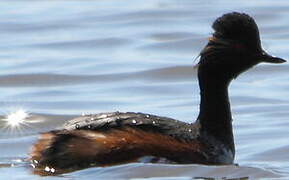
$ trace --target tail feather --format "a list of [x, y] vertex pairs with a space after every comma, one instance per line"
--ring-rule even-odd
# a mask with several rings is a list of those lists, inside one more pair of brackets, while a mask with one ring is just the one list
[[33, 146], [32, 151], [30, 155], [32, 161], [37, 168], [42, 168], [47, 166], [52, 167], [56, 167], [61, 169], [86, 167], [90, 165], [88, 164], [94, 163], [94, 159], [98, 153], [104, 148], [102, 144], [94, 141], [91, 137], [87, 137], [87, 133], [84, 133], [80, 131], [73, 131], [68, 133], [60, 131], [52, 131], [54, 132], [43, 133], [40, 137], [37, 143]]

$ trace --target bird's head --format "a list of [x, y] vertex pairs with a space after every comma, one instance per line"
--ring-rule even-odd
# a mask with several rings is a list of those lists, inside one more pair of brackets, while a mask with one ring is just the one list
[[257, 64], [262, 62], [273, 63], [282, 63], [287, 61], [280, 58], [272, 56], [268, 54], [262, 49], [261, 44], [258, 27], [253, 18], [246, 14], [242, 13], [233, 12], [231, 13], [225, 14], [215, 20], [212, 26], [214, 32], [208, 43], [202, 51], [200, 55], [201, 57], [199, 63], [199, 73], [208, 73], [212, 76], [219, 76], [222, 78], [230, 80], [236, 77], [241, 73], [247, 70], [253, 66]]

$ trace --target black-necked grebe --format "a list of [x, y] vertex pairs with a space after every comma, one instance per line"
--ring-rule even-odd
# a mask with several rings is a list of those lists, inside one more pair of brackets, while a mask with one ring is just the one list
[[63, 170], [73, 170], [93, 166], [104, 166], [136, 161], [143, 157], [153, 157], [168, 160], [166, 161], [177, 163], [193, 163], [215, 165], [232, 164], [234, 160], [235, 152], [234, 142], [232, 128], [232, 120], [228, 94], [228, 86], [231, 81], [241, 73], [261, 62], [282, 63], [286, 60], [268, 55], [261, 47], [258, 28], [254, 20], [246, 14], [234, 12], [223, 15], [214, 22], [212, 26], [215, 31], [207, 44], [200, 54], [200, 60], [198, 64], [198, 76], [201, 95], [200, 112], [196, 122], [191, 124], [186, 123], [169, 118], [140, 113], [124, 112], [103, 113], [90, 115], [85, 115], [68, 121], [61, 129], [45, 133], [43, 133], [38, 141], [33, 147], [30, 158], [33, 163], [32, 165], [37, 169], [55, 172], [60, 172]]

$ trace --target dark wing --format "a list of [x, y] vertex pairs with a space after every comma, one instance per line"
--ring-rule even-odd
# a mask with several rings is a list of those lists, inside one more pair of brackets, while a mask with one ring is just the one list
[[85, 115], [76, 118], [68, 121], [64, 125], [61, 129], [72, 130], [78, 130], [76, 129], [82, 130], [87, 129], [91, 130], [106, 131], [112, 129], [116, 129], [125, 127], [138, 128], [147, 131], [151, 131], [160, 133], [174, 137], [178, 139], [185, 140], [195, 140], [198, 136], [198, 132], [199, 127], [195, 124], [190, 124], [183, 122], [170, 118], [141, 113], [127, 112], [113, 112], [109, 113], [104, 113]]
[[97, 165], [110, 165], [129, 162], [134, 162], [140, 158], [147, 156], [151, 156], [159, 158], [164, 158], [172, 162], [185, 163], [205, 163], [207, 160], [207, 155], [200, 150], [208, 148], [198, 138], [199, 127], [195, 124], [189, 124], [169, 118], [152, 115], [148, 114], [128, 112], [124, 113], [120, 112], [114, 112], [112, 113], [104, 113], [80, 116], [67, 122], [61, 129], [44, 133], [40, 137], [38, 141], [34, 145], [30, 154], [30, 160], [32, 160], [36, 173], [41, 172], [48, 166], [59, 168], [57, 173], [62, 173], [61, 169], [66, 171], [66, 169], [75, 170], [81, 168]]

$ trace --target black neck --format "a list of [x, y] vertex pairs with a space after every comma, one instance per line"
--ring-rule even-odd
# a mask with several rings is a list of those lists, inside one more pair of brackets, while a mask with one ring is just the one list
[[232, 128], [232, 121], [231, 112], [228, 94], [228, 86], [231, 80], [227, 80], [223, 77], [219, 77], [215, 75], [210, 74], [210, 72], [206, 72], [206, 69], [199, 69], [199, 73], [198, 75], [201, 94], [200, 112], [198, 118], [198, 120], [201, 126], [201, 131], [207, 134], [212, 136], [225, 144], [229, 146], [230, 149], [234, 150], [234, 144]]

